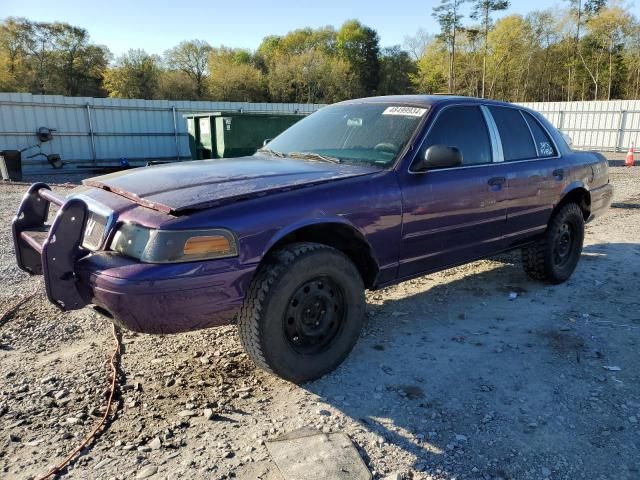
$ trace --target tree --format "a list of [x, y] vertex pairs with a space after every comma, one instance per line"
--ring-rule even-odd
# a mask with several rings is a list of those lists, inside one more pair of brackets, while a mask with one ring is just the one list
[[417, 73], [411, 77], [416, 90], [420, 93], [424, 93], [428, 94], [435, 93], [440, 93], [446, 89], [448, 74], [448, 69], [446, 68], [448, 55], [447, 48], [441, 38], [436, 38], [426, 47], [423, 55], [417, 63]]
[[161, 70], [159, 57], [155, 55], [149, 55], [144, 50], [138, 49], [132, 49], [125, 54], [118, 58], [114, 67], [106, 71], [104, 84], [109, 96], [112, 97], [133, 99], [137, 98], [144, 99], [154, 99], [158, 90], [159, 79]]
[[633, 99], [640, 97], [640, 25], [634, 22], [631, 28], [626, 44], [626, 48], [623, 55], [623, 59], [628, 76], [625, 80], [625, 97]]
[[[622, 42], [632, 30], [633, 20], [629, 13], [619, 7], [606, 8], [600, 7], [595, 15], [591, 16], [586, 22], [587, 34], [582, 43], [579, 53], [584, 67], [593, 83], [594, 91], [594, 99], [598, 99], [599, 93], [599, 82], [601, 77], [602, 63], [606, 60], [607, 90], [607, 100], [610, 100], [614, 81], [614, 59], [622, 48]], [[589, 62], [586, 57], [590, 58]]]
[[415, 62], [411, 59], [409, 53], [401, 49], [399, 45], [382, 49], [380, 57], [380, 81], [377, 90], [377, 95], [407, 94], [413, 91], [411, 76], [416, 74], [417, 70]]
[[179, 70], [185, 73], [193, 82], [195, 86], [195, 94], [197, 99], [202, 98], [205, 90], [205, 83], [208, 72], [208, 67], [209, 55], [212, 48], [207, 42], [200, 40], [182, 41], [178, 46], [168, 50], [165, 54], [165, 60], [167, 65], [170, 69]]
[[3, 89], [30, 91], [36, 93], [54, 93], [72, 96], [81, 95], [105, 95], [102, 88], [103, 74], [111, 57], [107, 47], [91, 44], [87, 30], [64, 23], [31, 22], [25, 19], [9, 18], [0, 24], [0, 60], [4, 66], [0, 71], [5, 72], [4, 79], [0, 84]]
[[111, 55], [107, 47], [89, 44], [89, 35], [86, 30], [63, 23], [56, 23], [51, 25], [53, 33], [53, 44], [51, 72], [53, 77], [50, 85], [54, 91], [58, 91], [67, 96], [98, 96], [103, 95], [102, 85], [104, 72], [107, 67]]
[[529, 68], [532, 57], [532, 51], [531, 46], [533, 42], [530, 25], [521, 15], [510, 15], [499, 20], [489, 34], [488, 42], [492, 53], [487, 68], [487, 78], [490, 79], [488, 91], [488, 96], [494, 98], [500, 98], [511, 101], [519, 101], [529, 76]]
[[266, 100], [266, 83], [262, 71], [253, 64], [253, 56], [246, 50], [221, 47], [210, 51], [209, 63], [211, 72], [207, 80], [208, 93], [211, 98], [218, 101], [238, 101], [258, 102]]
[[156, 96], [158, 98], [170, 100], [198, 100], [203, 98], [196, 93], [194, 82], [185, 72], [179, 70], [160, 70], [158, 80], [158, 86]]
[[0, 26], [0, 89], [4, 91], [28, 91], [28, 86], [24, 80], [26, 78], [28, 70], [28, 54], [25, 47], [28, 30], [28, 21], [23, 18], [16, 18], [8, 17]]
[[319, 49], [312, 49], [298, 55], [279, 54], [274, 57], [269, 66], [268, 83], [269, 93], [273, 101], [285, 102], [330, 103], [353, 97], [357, 79], [346, 60], [338, 57], [333, 57]]
[[433, 8], [433, 15], [439, 23], [441, 30], [440, 37], [447, 46], [448, 52], [448, 91], [455, 94], [455, 63], [456, 41], [456, 35], [461, 26], [461, 21], [463, 17], [459, 12], [460, 7], [464, 0], [441, 0], [441, 4]]
[[486, 72], [488, 52], [488, 40], [489, 32], [492, 26], [492, 21], [491, 14], [498, 11], [506, 10], [510, 4], [509, 0], [474, 0], [471, 18], [480, 21], [481, 30], [484, 41], [484, 47], [482, 65], [481, 97], [485, 98], [485, 92]]
[[380, 54], [379, 40], [377, 32], [369, 27], [362, 25], [358, 20], [349, 20], [343, 24], [337, 33], [336, 42], [336, 49], [339, 57], [343, 58], [349, 63], [351, 70], [358, 78], [361, 89], [359, 94], [370, 95], [374, 93], [378, 85], [380, 73], [379, 52]]
[[414, 61], [418, 61], [424, 54], [427, 47], [432, 41], [434, 37], [425, 30], [421, 28], [413, 35], [408, 35], [404, 37], [403, 44], [404, 49], [408, 52]]

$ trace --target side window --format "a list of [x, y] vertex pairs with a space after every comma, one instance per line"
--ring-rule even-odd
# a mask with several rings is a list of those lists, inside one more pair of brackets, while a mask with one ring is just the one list
[[478, 106], [455, 106], [447, 108], [440, 113], [428, 134], [420, 155], [424, 155], [425, 150], [432, 145], [444, 145], [457, 148], [461, 151], [463, 158], [463, 165], [468, 165], [490, 163], [492, 159], [490, 138], [483, 114]]
[[523, 114], [530, 128], [535, 141], [538, 157], [552, 157], [557, 154], [555, 149], [553, 143], [544, 129], [540, 125], [539, 121], [533, 117], [530, 113], [523, 111]]
[[514, 108], [490, 106], [489, 109], [497, 126], [499, 134], [501, 139], [504, 157], [504, 161], [512, 161], [536, 158], [537, 154], [528, 125], [520, 113], [520, 110]]

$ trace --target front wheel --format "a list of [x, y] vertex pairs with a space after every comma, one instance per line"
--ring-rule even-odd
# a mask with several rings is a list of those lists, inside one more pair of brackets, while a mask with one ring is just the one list
[[272, 254], [260, 268], [251, 284], [238, 318], [239, 338], [249, 357], [260, 367], [290, 381], [300, 383], [316, 379], [336, 368], [347, 356], [357, 341], [362, 327], [365, 305], [363, 281], [356, 267], [345, 254], [329, 246], [313, 243], [297, 243], [286, 246]]
[[576, 203], [568, 203], [559, 209], [550, 221], [544, 236], [536, 242], [522, 249], [522, 259], [525, 272], [533, 279], [546, 281], [553, 284], [558, 284], [564, 282], [571, 276], [577, 265], [582, 251], [584, 236], [584, 219], [582, 211]]

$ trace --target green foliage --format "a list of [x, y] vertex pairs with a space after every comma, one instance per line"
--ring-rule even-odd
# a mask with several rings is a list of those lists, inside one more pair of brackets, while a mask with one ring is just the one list
[[362, 24], [356, 20], [350, 20], [345, 22], [337, 33], [336, 40], [336, 49], [339, 56], [347, 61], [355, 75], [359, 80], [360, 90], [357, 94], [368, 95], [373, 94], [377, 88], [380, 76], [380, 70], [379, 55], [380, 51], [378, 35], [376, 31]]
[[115, 66], [106, 71], [104, 83], [110, 97], [133, 99], [137, 98], [144, 99], [151, 99], [156, 98], [159, 84], [161, 70], [159, 57], [147, 54], [144, 50], [138, 49], [134, 50], [132, 49], [117, 59]]
[[[339, 27], [301, 28], [285, 34], [266, 36], [255, 52], [225, 47], [212, 48], [205, 40], [185, 41], [166, 51], [162, 58], [139, 50], [131, 50], [114, 61], [108, 49], [92, 42], [86, 29], [64, 23], [35, 22], [22, 18], [7, 18], [0, 22], [0, 91], [131, 98], [202, 99], [237, 101], [270, 101], [327, 103], [366, 95], [445, 92], [518, 101], [551, 101], [640, 97], [640, 24], [623, 4], [597, 0], [570, 0], [566, 8], [532, 12], [525, 16], [508, 15], [496, 20], [496, 13], [507, 9], [509, 0], [442, 0], [432, 11], [441, 28], [436, 36], [420, 29], [416, 35], [405, 38], [404, 49], [397, 46], [381, 48], [376, 31], [354, 19]], [[464, 21], [463, 13], [471, 17], [469, 22]]]
[[182, 41], [178, 46], [168, 50], [165, 54], [165, 60], [169, 69], [181, 71], [191, 79], [194, 85], [196, 99], [202, 98], [204, 93], [205, 85], [205, 81], [208, 74], [208, 67], [209, 55], [212, 48], [207, 42], [200, 40]]
[[254, 65], [251, 53], [245, 50], [222, 47], [212, 49], [209, 56], [209, 63], [211, 72], [207, 81], [208, 97], [217, 101], [237, 101], [260, 102], [266, 100], [266, 86], [264, 76], [261, 70]]
[[202, 98], [202, 95], [197, 93], [196, 85], [192, 78], [182, 70], [166, 70], [161, 72], [158, 81], [157, 90], [153, 97], [160, 99], [175, 100], [197, 100]]
[[329, 103], [352, 98], [357, 81], [348, 64], [344, 59], [329, 55], [321, 49], [312, 49], [297, 55], [282, 53], [273, 57], [269, 65], [268, 88], [270, 97], [273, 101], [288, 102]]
[[460, 7], [465, 0], [441, 0], [440, 4], [433, 8], [433, 15], [440, 25], [441, 33], [437, 36], [447, 45], [448, 55], [448, 92], [455, 93], [456, 89], [455, 74], [455, 64], [456, 42], [457, 34], [462, 27], [461, 23], [463, 16], [460, 12]]
[[84, 95], [89, 96], [103, 96], [103, 74], [111, 57], [107, 47], [92, 44], [86, 30], [63, 23], [32, 22], [23, 18], [9, 18], [0, 24], [0, 90], [23, 91], [35, 93], [57, 93], [70, 96]]
[[377, 95], [384, 95], [405, 94], [413, 92], [412, 76], [417, 73], [417, 68], [415, 63], [410, 57], [409, 53], [401, 49], [399, 45], [382, 49], [380, 57], [380, 78], [377, 90]]

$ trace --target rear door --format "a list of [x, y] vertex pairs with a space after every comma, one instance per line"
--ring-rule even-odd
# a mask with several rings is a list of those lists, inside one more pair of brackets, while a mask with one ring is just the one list
[[506, 172], [502, 164], [493, 161], [499, 159], [492, 144], [486, 115], [481, 107], [475, 104], [447, 106], [437, 113], [416, 158], [422, 158], [428, 146], [441, 144], [458, 148], [464, 157], [462, 167], [435, 169], [424, 172], [401, 172], [399, 177], [403, 196], [403, 214], [402, 251], [399, 270], [399, 278], [408, 277], [475, 259], [499, 250], [502, 244], [506, 217]]
[[488, 108], [496, 124], [503, 152], [505, 165], [509, 165], [506, 188], [507, 222], [505, 234], [507, 246], [513, 245], [544, 231], [554, 206], [563, 188], [566, 173], [562, 167], [562, 159], [558, 156], [556, 147], [549, 136], [534, 117], [527, 112], [515, 107], [489, 106]]

